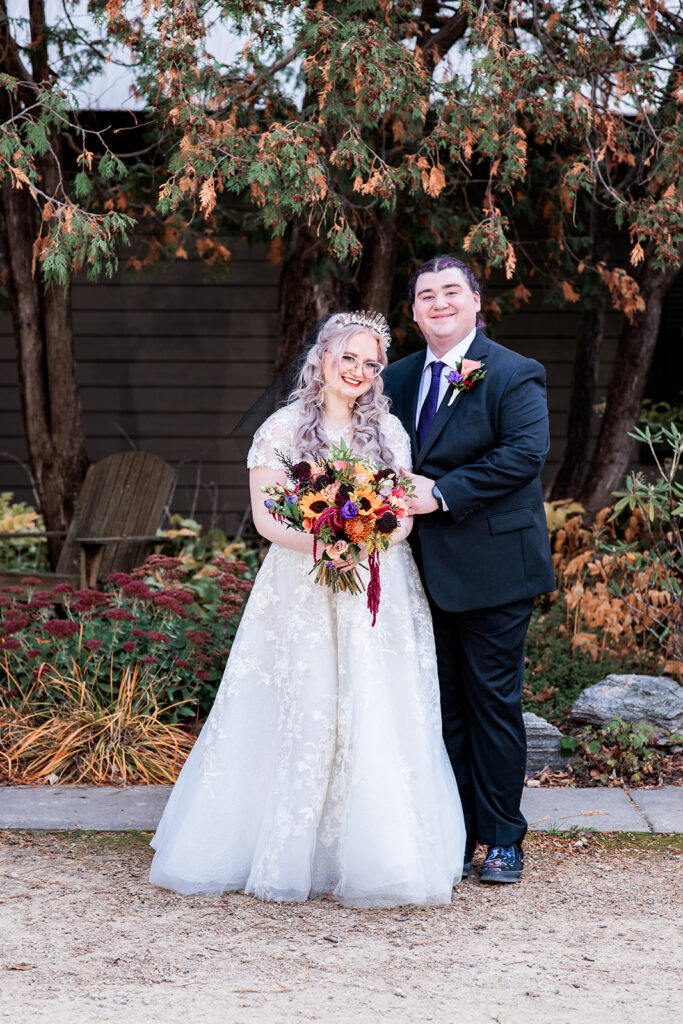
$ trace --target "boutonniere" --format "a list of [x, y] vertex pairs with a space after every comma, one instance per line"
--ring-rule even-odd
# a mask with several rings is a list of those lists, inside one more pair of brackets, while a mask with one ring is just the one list
[[477, 361], [465, 359], [461, 359], [456, 368], [447, 375], [446, 379], [453, 387], [453, 391], [449, 400], [448, 405], [450, 406], [453, 402], [457, 393], [471, 390], [477, 382], [484, 378], [487, 371], [485, 366], [481, 360]]

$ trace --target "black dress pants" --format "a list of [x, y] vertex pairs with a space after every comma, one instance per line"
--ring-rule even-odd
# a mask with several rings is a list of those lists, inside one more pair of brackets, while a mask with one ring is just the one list
[[526, 763], [526, 737], [521, 708], [521, 699], [524, 671], [524, 643], [534, 603], [532, 598], [491, 608], [459, 613], [445, 612], [431, 602], [439, 673], [444, 740], [460, 792], [467, 834], [467, 849], [472, 852], [477, 842], [493, 846], [521, 843], [526, 833], [527, 823], [520, 810]]

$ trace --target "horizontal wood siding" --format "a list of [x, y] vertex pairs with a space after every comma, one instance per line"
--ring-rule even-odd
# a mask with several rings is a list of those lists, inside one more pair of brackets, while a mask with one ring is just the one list
[[[275, 349], [278, 269], [267, 261], [265, 248], [234, 244], [232, 271], [220, 284], [198, 262], [180, 262], [144, 275], [129, 276], [121, 270], [112, 281], [89, 284], [78, 281], [72, 293], [79, 377], [90, 458], [94, 460], [132, 446], [161, 456], [174, 466], [178, 475], [172, 510], [197, 516], [207, 525], [213, 516], [229, 534], [236, 530], [249, 501], [244, 447], [229, 436], [240, 416], [270, 382]], [[549, 482], [561, 456], [569, 400], [574, 341], [582, 314], [548, 309], [535, 294], [528, 306], [490, 329], [496, 340], [544, 363], [547, 368], [552, 447], [543, 478]], [[23, 500], [33, 500], [27, 475], [19, 462], [26, 461], [10, 316], [3, 313], [0, 317], [0, 490], [10, 490]], [[602, 398], [614, 356], [619, 319], [610, 315], [600, 382]]]

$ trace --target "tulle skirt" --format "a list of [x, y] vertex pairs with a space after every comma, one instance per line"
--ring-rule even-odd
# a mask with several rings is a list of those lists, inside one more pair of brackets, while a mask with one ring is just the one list
[[219, 893], [237, 889], [269, 900], [300, 901], [312, 895], [329, 895], [353, 907], [448, 903], [453, 884], [460, 879], [464, 849], [464, 825], [457, 788], [442, 740], [436, 660], [429, 610], [408, 545], [393, 546], [382, 560], [382, 603], [374, 629], [363, 595], [337, 594], [312, 582], [310, 556], [272, 545], [249, 598], [211, 714], [173, 789], [152, 844], [156, 851], [149, 881], [181, 893]]

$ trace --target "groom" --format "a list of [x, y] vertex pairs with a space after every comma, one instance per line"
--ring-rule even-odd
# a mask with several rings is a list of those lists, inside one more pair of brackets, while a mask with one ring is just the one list
[[385, 390], [412, 440], [415, 493], [411, 506], [417, 520], [411, 539], [430, 602], [434, 623], [441, 694], [444, 740], [459, 787], [467, 833], [463, 877], [469, 875], [471, 858], [479, 841], [489, 848], [479, 879], [488, 882], [520, 882], [523, 868], [522, 844], [527, 826], [520, 807], [525, 772], [526, 740], [520, 702], [524, 671], [524, 641], [536, 595], [556, 589], [539, 478], [550, 445], [543, 366], [497, 344], [484, 335], [479, 284], [468, 266], [449, 256], [438, 256], [420, 267], [409, 285], [413, 314], [428, 347], [389, 366], [384, 374]]

